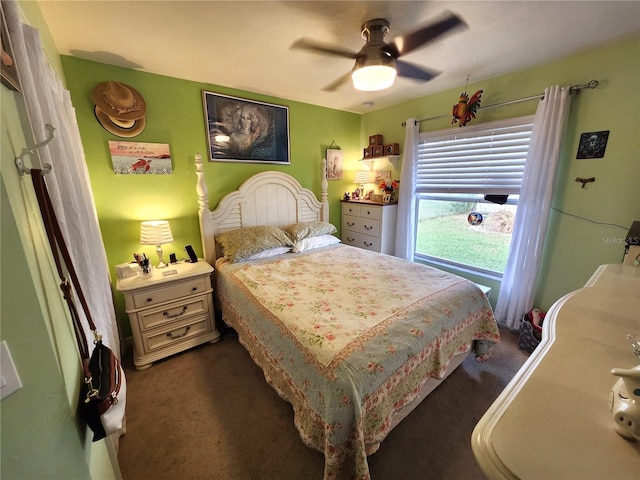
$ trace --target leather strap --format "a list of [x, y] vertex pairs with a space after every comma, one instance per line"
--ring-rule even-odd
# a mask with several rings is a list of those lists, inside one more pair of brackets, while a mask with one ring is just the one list
[[[73, 322], [76, 339], [82, 359], [86, 377], [91, 377], [88, 367], [89, 351], [80, 316], [73, 299], [72, 283], [90, 328], [98, 340], [97, 331], [90, 312], [68, 249], [66, 244], [47, 189], [42, 170], [38, 169], [31, 169], [31, 175], [47, 235], [61, 282], [60, 287], [67, 302]], [[72, 284], [66, 279], [65, 268], [71, 279]], [[63, 267], [60, 257], [62, 257], [64, 263]]]

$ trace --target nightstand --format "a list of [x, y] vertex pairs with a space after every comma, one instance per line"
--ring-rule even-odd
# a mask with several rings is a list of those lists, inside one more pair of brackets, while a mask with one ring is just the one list
[[216, 343], [220, 338], [220, 333], [215, 326], [211, 276], [214, 268], [202, 259], [195, 263], [184, 262], [170, 265], [166, 268], [160, 269], [153, 268], [151, 275], [118, 279], [115, 289], [124, 294], [126, 311], [129, 316], [134, 343], [134, 364], [137, 370], [147, 369], [157, 360], [207, 342]]
[[397, 209], [397, 204], [378, 204], [369, 202], [342, 201], [342, 243], [386, 254], [393, 255], [394, 251]]

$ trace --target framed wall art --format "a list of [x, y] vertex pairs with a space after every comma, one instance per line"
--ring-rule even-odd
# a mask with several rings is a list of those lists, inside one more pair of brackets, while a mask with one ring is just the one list
[[269, 163], [278, 164], [290, 164], [289, 123], [289, 112], [288, 107], [229, 96], [203, 90], [203, 100], [209, 152], [209, 161], [220, 162]]
[[109, 149], [111, 156], [113, 165], [114, 173], [119, 175], [138, 174], [159, 174], [161, 175], [172, 174], [172, 163], [169, 144], [119, 141], [108, 141]]
[[13, 53], [9, 41], [9, 36], [7, 26], [5, 21], [4, 12], [0, 9], [1, 22], [0, 27], [0, 37], [1, 51], [0, 74], [2, 84], [14, 91], [21, 91], [15, 64], [13, 58]]
[[327, 167], [327, 180], [338, 180], [343, 178], [343, 151], [339, 149], [327, 149], [326, 153]]
[[603, 158], [605, 153], [610, 131], [599, 131], [597, 132], [592, 132], [582, 133], [580, 139], [576, 159], [586, 159]]

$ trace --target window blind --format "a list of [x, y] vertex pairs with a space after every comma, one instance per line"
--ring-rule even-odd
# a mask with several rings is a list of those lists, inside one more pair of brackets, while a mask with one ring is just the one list
[[514, 119], [432, 132], [424, 132], [420, 134], [418, 143], [416, 169], [416, 193], [474, 193], [508, 195], [519, 194], [533, 123], [533, 115]]

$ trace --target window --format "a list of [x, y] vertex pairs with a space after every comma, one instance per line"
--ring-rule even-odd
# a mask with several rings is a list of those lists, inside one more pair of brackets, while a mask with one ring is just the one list
[[[416, 209], [417, 215], [416, 230], [415, 257], [447, 265], [461, 267], [481, 273], [502, 274], [506, 264], [525, 162], [531, 135], [533, 116], [434, 132], [422, 132], [419, 137], [416, 171]], [[482, 222], [476, 225], [470, 224], [469, 219], [471, 212], [481, 214]], [[486, 195], [497, 196], [499, 203], [488, 201]]]

